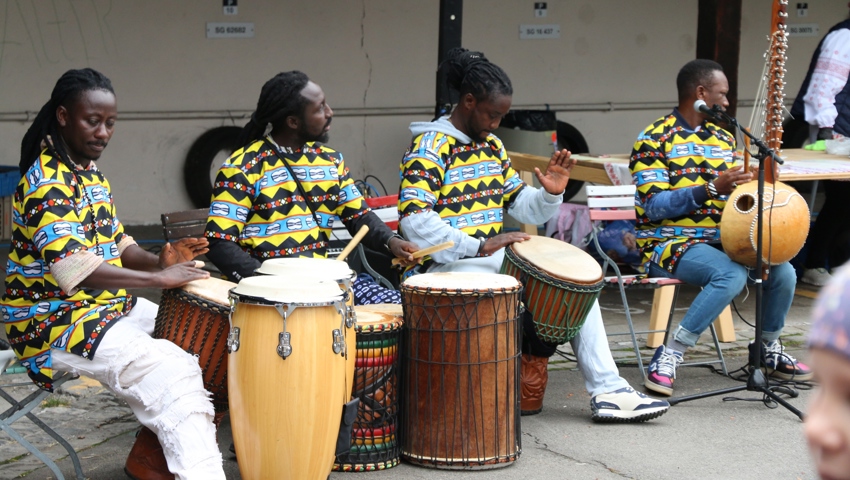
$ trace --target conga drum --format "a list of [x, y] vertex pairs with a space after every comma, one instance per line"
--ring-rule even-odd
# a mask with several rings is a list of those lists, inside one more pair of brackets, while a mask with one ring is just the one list
[[349, 396], [344, 387], [346, 362], [342, 355], [345, 349], [345, 305], [342, 292], [335, 283], [305, 282], [294, 283], [280, 277], [258, 276], [243, 279], [229, 294], [234, 306], [228, 343], [228, 382], [232, 431], [241, 476], [247, 480], [284, 479], [326, 479], [332, 469], [343, 406]]
[[296, 258], [277, 258], [264, 261], [255, 272], [264, 275], [272, 275], [286, 278], [293, 282], [310, 281], [327, 281], [336, 282], [343, 291], [348, 308], [346, 312], [347, 317], [346, 326], [348, 330], [346, 337], [346, 350], [353, 354], [347, 354], [346, 386], [350, 389], [352, 385], [355, 368], [355, 357], [353, 353], [355, 349], [355, 333], [353, 329], [356, 318], [353, 310], [354, 304], [354, 296], [352, 286], [356, 274], [345, 261], [322, 258], [294, 257]]
[[212, 400], [217, 413], [226, 412], [228, 408], [227, 375], [227, 336], [229, 328], [230, 305], [227, 292], [237, 284], [216, 278], [209, 278], [193, 281], [180, 288], [163, 290], [154, 328], [154, 337], [170, 340], [187, 352], [197, 357], [203, 373], [204, 386], [212, 395]]
[[400, 457], [399, 416], [400, 381], [402, 329], [402, 306], [398, 304], [373, 304], [354, 307], [357, 315], [356, 334], [356, 364], [352, 396], [360, 399], [357, 417], [353, 425], [351, 448], [348, 454], [337, 456], [334, 471], [361, 472], [387, 469], [397, 465]]
[[412, 276], [401, 285], [404, 314], [404, 364], [402, 407], [402, 457], [412, 463], [428, 467], [448, 469], [488, 469], [510, 465], [521, 454], [520, 407], [520, 340], [521, 286], [513, 277], [496, 274], [465, 273], [436, 273]]
[[563, 344], [575, 337], [585, 321], [603, 286], [603, 276], [601, 266], [586, 252], [566, 242], [543, 236], [532, 236], [529, 240], [512, 244], [506, 247], [501, 272], [514, 277], [521, 282], [524, 288], [524, 303], [533, 316], [537, 336], [543, 341], [554, 344]]

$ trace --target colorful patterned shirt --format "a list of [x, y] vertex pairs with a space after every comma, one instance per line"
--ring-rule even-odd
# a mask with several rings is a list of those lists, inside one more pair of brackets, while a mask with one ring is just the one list
[[116, 214], [108, 181], [92, 162], [87, 169], [77, 166], [76, 171], [85, 192], [81, 190], [70, 167], [45, 151], [19, 181], [14, 198], [12, 248], [7, 262], [5, 292], [2, 301], [2, 310], [8, 339], [34, 382], [42, 388], [52, 390], [52, 376], [51, 347], [90, 359], [94, 358], [98, 344], [106, 331], [135, 304], [135, 300], [123, 290], [102, 290], [79, 288], [73, 294], [63, 291], [50, 271], [54, 264], [79, 252], [89, 251], [110, 264], [121, 267], [118, 243], [127, 238]]
[[[483, 142], [463, 143], [453, 136], [437, 131], [429, 131], [415, 137], [401, 162], [401, 189], [399, 195], [399, 208], [400, 218], [432, 210], [448, 225], [476, 238], [490, 238], [502, 233], [504, 211], [525, 186], [515, 170], [500, 139], [492, 134]], [[427, 256], [420, 260], [421, 264], [427, 263], [431, 258]]]
[[681, 215], [652, 220], [647, 214], [651, 204], [660, 193], [693, 187], [708, 183], [729, 167], [734, 158], [735, 140], [730, 133], [708, 121], [693, 129], [675, 110], [669, 115], [661, 118], [647, 128], [637, 139], [631, 155], [630, 167], [637, 190], [635, 202], [638, 219], [636, 223], [637, 243], [642, 252], [643, 262], [648, 268], [648, 262], [654, 262], [672, 273], [678, 260], [691, 244], [720, 241], [720, 218], [725, 205], [726, 195], [706, 201], [696, 209]]
[[[350, 176], [341, 154], [328, 147], [310, 143], [298, 150], [290, 150], [278, 147], [269, 139], [256, 141], [244, 148], [237, 150], [220, 169], [213, 186], [213, 193], [205, 237], [233, 241], [250, 255], [260, 261], [270, 258], [290, 256], [313, 257], [326, 257], [329, 237], [336, 218], [347, 224], [371, 211]], [[298, 179], [309, 200], [309, 206], [290, 174], [289, 168]], [[318, 226], [311, 210], [319, 221]]]

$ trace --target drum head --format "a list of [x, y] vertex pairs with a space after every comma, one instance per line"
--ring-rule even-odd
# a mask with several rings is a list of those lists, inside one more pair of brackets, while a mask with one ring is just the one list
[[356, 328], [358, 332], [364, 329], [368, 331], [374, 330], [376, 326], [385, 326], [385, 329], [393, 329], [398, 327], [402, 323], [403, 311], [402, 305], [398, 304], [371, 304], [369, 305], [358, 305], [354, 307], [356, 312], [357, 320]]
[[347, 263], [343, 261], [319, 258], [277, 258], [264, 261], [260, 267], [256, 270], [256, 273], [267, 275], [285, 276], [291, 278], [307, 279], [332, 280], [337, 281], [350, 279], [354, 274]]
[[236, 287], [232, 289], [232, 294], [238, 297], [251, 297], [263, 299], [269, 303], [300, 304], [327, 304], [342, 300], [343, 292], [335, 281], [302, 280], [295, 282], [287, 278], [275, 276], [256, 276], [242, 279]]
[[180, 288], [185, 292], [213, 303], [224, 306], [229, 305], [228, 292], [237, 285], [236, 284], [222, 279], [214, 278], [210, 278], [192, 281]]
[[520, 285], [516, 279], [510, 275], [466, 272], [442, 272], [438, 273], [427, 273], [413, 276], [404, 281], [401, 286], [416, 289], [433, 289], [479, 291], [491, 289], [518, 289]]
[[587, 284], [599, 282], [602, 278], [602, 269], [595, 259], [581, 249], [563, 241], [543, 236], [532, 236], [528, 241], [512, 243], [510, 247], [515, 254], [538, 269], [556, 278], [580, 284]]

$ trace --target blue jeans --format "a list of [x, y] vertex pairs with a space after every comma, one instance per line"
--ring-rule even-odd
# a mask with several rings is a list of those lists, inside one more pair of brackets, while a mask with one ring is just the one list
[[[747, 284], [753, 285], [759, 275], [751, 269], [733, 261], [720, 249], [709, 244], [701, 243], [690, 246], [678, 261], [674, 274], [671, 274], [656, 264], [650, 263], [649, 276], [673, 278], [703, 287], [702, 291], [697, 295], [674, 334], [674, 339], [685, 345], [694, 346], [701, 333], [707, 329], [715, 318], [725, 309]], [[788, 262], [771, 267], [768, 281], [763, 284], [762, 305], [763, 329], [763, 340], [768, 341], [778, 340], [792, 302], [796, 283], [796, 273]]]

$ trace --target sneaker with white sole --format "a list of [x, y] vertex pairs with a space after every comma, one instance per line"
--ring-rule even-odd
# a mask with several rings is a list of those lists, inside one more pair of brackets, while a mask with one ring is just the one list
[[[784, 346], [777, 340], [763, 343], [762, 354], [760, 365], [762, 369], [768, 376], [790, 381], [807, 381], [813, 379], [813, 373], [809, 367], [792, 356], [785, 352]], [[754, 365], [756, 352], [755, 343], [751, 342], [749, 345], [749, 365]]]
[[613, 392], [598, 395], [592, 398], [591, 402], [592, 416], [592, 421], [613, 423], [618, 422], [643, 422], [660, 416], [668, 411], [670, 404], [666, 401], [652, 398], [629, 387], [624, 387]]
[[833, 276], [824, 268], [814, 268], [812, 269], [805, 269], [801, 281], [808, 284], [816, 286], [825, 286]]
[[656, 351], [649, 365], [645, 383], [645, 387], [650, 390], [660, 394], [669, 396], [673, 394], [673, 384], [676, 377], [676, 369], [683, 361], [683, 353], [673, 349], [669, 349], [664, 345], [660, 345]]

